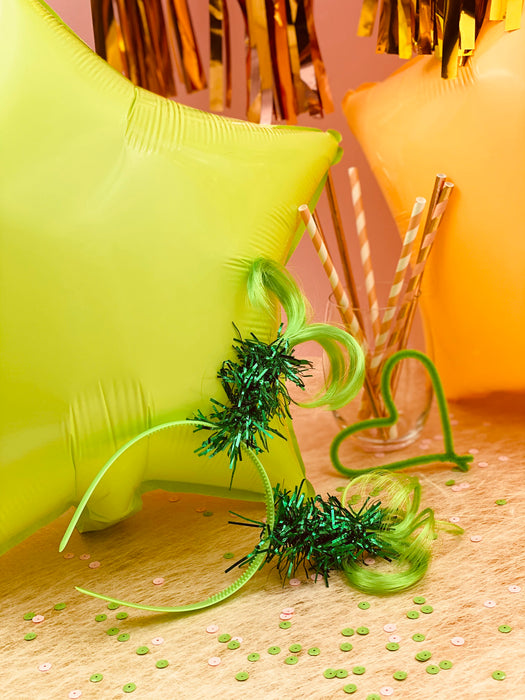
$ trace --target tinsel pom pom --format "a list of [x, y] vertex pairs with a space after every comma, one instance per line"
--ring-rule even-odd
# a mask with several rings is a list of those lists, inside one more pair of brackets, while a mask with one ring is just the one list
[[276, 416], [281, 423], [290, 416], [289, 405], [292, 400], [286, 386], [288, 380], [301, 389], [305, 387], [303, 378], [312, 365], [309, 361], [295, 358], [289, 348], [289, 341], [283, 336], [281, 325], [275, 340], [269, 344], [261, 341], [252, 333], [250, 339], [243, 339], [235, 325], [239, 337], [235, 339], [233, 347], [237, 360], [225, 360], [217, 375], [226, 394], [229, 404], [222, 403], [212, 398], [212, 412], [206, 417], [200, 409], [193, 418], [207, 424], [196, 428], [196, 430], [210, 430], [211, 434], [196, 451], [200, 455], [213, 456], [222, 451], [226, 451], [230, 459], [230, 469], [235, 470], [237, 461], [242, 459], [242, 444], [258, 453], [268, 449], [268, 438], [275, 436], [284, 437], [276, 428], [269, 425]]
[[[283, 580], [294, 575], [301, 567], [307, 576], [312, 572], [322, 576], [327, 586], [330, 570], [342, 570], [353, 585], [361, 590], [373, 593], [384, 593], [402, 590], [414, 584], [424, 575], [430, 560], [430, 547], [438, 528], [459, 534], [462, 529], [435, 520], [433, 511], [428, 508], [419, 512], [421, 486], [415, 478], [384, 473], [376, 473], [355, 479], [346, 489], [341, 500], [333, 495], [310, 497], [301, 492], [302, 485], [291, 491], [274, 489], [275, 515], [274, 529], [232, 512], [244, 521], [230, 523], [261, 528], [260, 540], [252, 551], [227, 570], [247, 563], [259, 553], [266, 553], [265, 563], [274, 563]], [[384, 560], [392, 565], [384, 569], [367, 566], [363, 561], [368, 557]]]

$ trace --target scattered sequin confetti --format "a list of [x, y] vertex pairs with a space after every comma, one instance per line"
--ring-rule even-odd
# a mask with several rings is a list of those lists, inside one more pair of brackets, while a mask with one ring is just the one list
[[456, 636], [458, 637], [454, 637], [451, 639], [451, 643], [455, 646], [460, 646], [464, 645], [465, 641], [462, 637]]
[[161, 585], [165, 583], [165, 579], [162, 577], [157, 577], [153, 579], [152, 582], [155, 585]]

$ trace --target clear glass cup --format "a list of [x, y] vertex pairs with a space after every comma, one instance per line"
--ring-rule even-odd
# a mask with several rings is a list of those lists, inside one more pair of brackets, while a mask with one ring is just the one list
[[[430, 410], [433, 396], [433, 390], [430, 378], [423, 364], [414, 358], [406, 358], [396, 364], [392, 373], [390, 384], [395, 405], [400, 415], [394, 426], [386, 428], [371, 428], [359, 431], [349, 436], [349, 440], [363, 451], [371, 453], [386, 453], [404, 448], [415, 442], [421, 434]], [[340, 430], [355, 423], [375, 417], [383, 417], [387, 415], [380, 389], [378, 377], [371, 387], [375, 406], [375, 411], [365, 386], [349, 404], [333, 412], [334, 417]], [[421, 350], [431, 357], [431, 342], [428, 332], [424, 333], [420, 315], [417, 309], [405, 348]], [[325, 319], [327, 323], [344, 328], [340, 313], [332, 295], [327, 304]], [[380, 309], [380, 319], [383, 315], [385, 309]], [[385, 355], [385, 360], [390, 356], [391, 352]]]

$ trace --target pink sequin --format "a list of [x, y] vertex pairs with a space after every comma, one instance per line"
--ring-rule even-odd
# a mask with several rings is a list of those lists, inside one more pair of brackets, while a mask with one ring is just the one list
[[81, 690], [73, 690], [69, 692], [68, 697], [71, 700], [76, 700], [76, 699], [81, 697], [82, 693]]
[[484, 606], [488, 608], [492, 608], [496, 606], [496, 602], [493, 600], [487, 600], [484, 602]]
[[510, 585], [508, 588], [509, 592], [513, 593], [517, 593], [521, 591], [521, 587], [518, 585]]
[[156, 637], [151, 640], [151, 642], [152, 644], [158, 646], [156, 645], [161, 645], [164, 641], [165, 640], [161, 637]]
[[235, 641], [241, 644], [243, 642], [243, 638], [238, 636], [236, 637], [232, 637], [232, 640], [230, 641]]
[[287, 608], [283, 608], [281, 612], [282, 614], [293, 615], [295, 611], [293, 607], [285, 607]]
[[46, 672], [51, 669], [52, 665], [51, 663], [47, 662], [40, 665], [39, 664], [38, 670], [42, 672]]
[[63, 558], [67, 560], [72, 559], [76, 556], [72, 553], [65, 553], [63, 556]]
[[79, 556], [80, 561], [81, 560], [89, 560], [91, 557], [91, 555], [86, 553]]
[[397, 628], [396, 624], [392, 623], [389, 623], [384, 625], [383, 630], [386, 632], [394, 632]]
[[293, 616], [293, 614], [280, 613], [279, 618], [282, 620], [288, 620], [292, 618]]
[[471, 455], [475, 455], [479, 453], [479, 449], [475, 448], [471, 448], [473, 449], [469, 449], [468, 451]]
[[89, 568], [94, 569], [99, 568], [101, 564], [99, 561], [93, 561], [88, 564]]
[[380, 694], [384, 696], [390, 696], [392, 695], [394, 691], [392, 687], [388, 686], [385, 686], [379, 689]]
[[458, 516], [452, 516], [449, 518], [449, 522], [453, 523], [457, 523], [460, 522], [460, 517]]
[[163, 577], [157, 577], [151, 581], [155, 585], [160, 585], [164, 584], [165, 580]]
[[364, 559], [364, 563], [369, 566], [375, 564], [375, 559], [371, 557], [368, 557]]
[[393, 634], [389, 636], [389, 642], [394, 643], [399, 643], [401, 640], [401, 636], [396, 634]]
[[218, 632], [219, 628], [219, 626], [215, 624], [210, 624], [212, 625], [207, 626], [206, 631], [211, 634]]
[[499, 456], [498, 459], [499, 461], [504, 462], [508, 461], [509, 459], [509, 457], [505, 456]]
[[289, 585], [293, 586], [297, 586], [301, 585], [301, 581], [299, 579], [293, 578], [289, 580]]
[[208, 664], [211, 666], [218, 666], [221, 662], [221, 661], [220, 657], [212, 657], [208, 659]]
[[472, 535], [470, 538], [471, 541], [474, 542], [479, 542], [482, 540], [482, 536], [480, 535]]
[[35, 615], [32, 619], [32, 622], [37, 624], [43, 622], [44, 620], [45, 619], [43, 615], [37, 614], [39, 615]]
[[461, 637], [458, 636], [451, 639], [451, 643], [455, 646], [460, 646], [464, 644], [465, 640]]
[[477, 466], [482, 467], [487, 467], [489, 466], [488, 462], [484, 461], [481, 461], [477, 463]]

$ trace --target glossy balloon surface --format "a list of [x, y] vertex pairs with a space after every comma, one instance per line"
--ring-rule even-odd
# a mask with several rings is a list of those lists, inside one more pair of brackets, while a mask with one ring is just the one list
[[473, 56], [454, 81], [440, 79], [440, 62], [429, 56], [414, 59], [382, 83], [347, 93], [343, 107], [350, 126], [365, 152], [400, 229], [404, 233], [416, 195], [430, 196], [436, 173], [445, 173], [455, 186], [424, 276], [421, 303], [433, 340], [433, 354], [448, 397], [453, 399], [502, 391], [525, 391], [525, 196], [525, 30], [505, 32], [503, 23], [485, 22]]
[[[0, 232], [2, 247], [0, 283], [1, 377], [0, 551], [5, 550], [77, 503], [98, 471], [117, 449], [140, 432], [159, 424], [191, 417], [198, 408], [208, 412], [210, 396], [225, 400], [215, 374], [225, 359], [231, 357], [235, 323], [245, 337], [252, 331], [263, 341], [275, 338], [276, 322], [249, 304], [245, 290], [249, 264], [259, 255], [284, 263], [297, 242], [298, 206], [316, 197], [326, 172], [338, 155], [338, 137], [310, 129], [259, 127], [190, 109], [137, 88], [95, 55], [39, 0], [0, 0]], [[193, 452], [206, 436], [188, 429], [162, 432], [128, 451], [96, 490], [81, 521], [82, 530], [102, 528], [138, 510], [142, 491], [158, 488], [259, 499], [261, 486], [255, 472], [238, 466], [231, 492], [228, 459], [199, 457]], [[272, 482], [291, 487], [303, 478], [304, 470], [290, 425], [283, 428], [288, 441], [274, 440], [263, 462]]]

